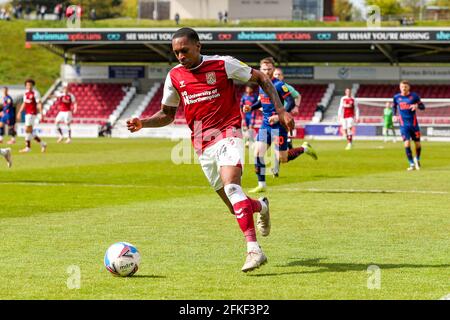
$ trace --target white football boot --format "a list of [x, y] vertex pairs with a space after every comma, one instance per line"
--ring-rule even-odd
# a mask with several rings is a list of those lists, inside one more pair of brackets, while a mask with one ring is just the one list
[[258, 268], [266, 263], [267, 263], [267, 258], [263, 252], [262, 251], [258, 252], [257, 252], [252, 251], [247, 253], [247, 254], [246, 260], [241, 270], [244, 272], [248, 272]]
[[261, 210], [262, 211], [257, 214], [257, 221], [256, 223], [257, 229], [263, 237], [270, 235], [271, 223], [270, 218], [269, 201], [267, 197], [264, 197], [257, 200], [264, 203], [261, 204], [262, 208]]

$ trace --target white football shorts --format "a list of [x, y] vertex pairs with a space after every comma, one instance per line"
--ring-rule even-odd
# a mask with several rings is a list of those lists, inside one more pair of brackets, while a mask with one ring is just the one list
[[72, 112], [70, 111], [59, 111], [57, 115], [55, 121], [55, 123], [63, 122], [66, 124], [67, 124], [71, 123], [72, 119]]
[[25, 117], [25, 126], [34, 126], [38, 124], [38, 117], [35, 115], [30, 114], [26, 114]]
[[354, 118], [350, 117], [352, 118], [345, 118], [341, 119], [341, 124], [343, 129], [346, 130], [351, 129], [353, 126], [354, 122]]
[[245, 149], [243, 141], [241, 138], [233, 137], [228, 137], [220, 140], [212, 145], [207, 147], [199, 157], [199, 162], [206, 177], [212, 187], [217, 191], [223, 187], [223, 184], [220, 175], [220, 166], [236, 166], [240, 165], [243, 169], [245, 157], [244, 154]]

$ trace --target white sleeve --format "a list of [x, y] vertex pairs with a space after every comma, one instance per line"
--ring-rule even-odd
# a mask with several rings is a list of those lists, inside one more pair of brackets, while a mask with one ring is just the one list
[[170, 73], [168, 73], [165, 81], [164, 86], [163, 97], [161, 103], [168, 106], [174, 107], [178, 107], [180, 102], [180, 98], [178, 93], [174, 86], [173, 85], [171, 80]]
[[76, 103], [76, 99], [74, 95], [70, 93], [71, 101], [72, 103]]
[[227, 57], [224, 57], [225, 64], [225, 68], [228, 78], [231, 79], [238, 80], [244, 82], [248, 82], [252, 75], [252, 68], [250, 67], [246, 64], [230, 56], [225, 56]]
[[40, 103], [41, 101], [41, 96], [38, 90], [34, 89], [34, 91], [36, 103]]

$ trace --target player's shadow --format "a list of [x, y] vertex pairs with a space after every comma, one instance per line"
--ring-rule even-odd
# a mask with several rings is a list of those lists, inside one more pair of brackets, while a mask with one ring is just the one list
[[163, 279], [167, 278], [166, 276], [156, 275], [136, 275], [136, 274], [131, 277], [132, 278], [144, 278], [159, 279]]
[[337, 272], [362, 271], [367, 271], [369, 266], [374, 265], [378, 267], [382, 270], [391, 269], [414, 268], [449, 268], [450, 264], [438, 264], [434, 265], [426, 264], [410, 264], [406, 263], [396, 264], [380, 264], [375, 262], [366, 264], [358, 263], [334, 263], [322, 262], [327, 258], [316, 258], [314, 259], [302, 259], [298, 260], [296, 259], [283, 265], [278, 265], [275, 267], [303, 267], [318, 268], [314, 270], [296, 271], [277, 272], [251, 275], [256, 277], [273, 276], [300, 274], [334, 273]]

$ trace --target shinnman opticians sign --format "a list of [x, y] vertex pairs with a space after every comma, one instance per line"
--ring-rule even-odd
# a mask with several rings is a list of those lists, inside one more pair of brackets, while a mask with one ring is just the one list
[[[252, 43], [256, 42], [269, 43], [441, 43], [450, 41], [450, 28], [385, 28], [379, 29], [357, 28], [276, 28], [269, 29], [265, 28], [229, 28], [221, 29], [213, 28], [207, 29], [198, 27], [197, 31], [202, 42], [217, 43]], [[127, 29], [122, 29], [26, 29], [26, 41], [37, 43], [170, 43], [172, 36], [176, 29]]]

